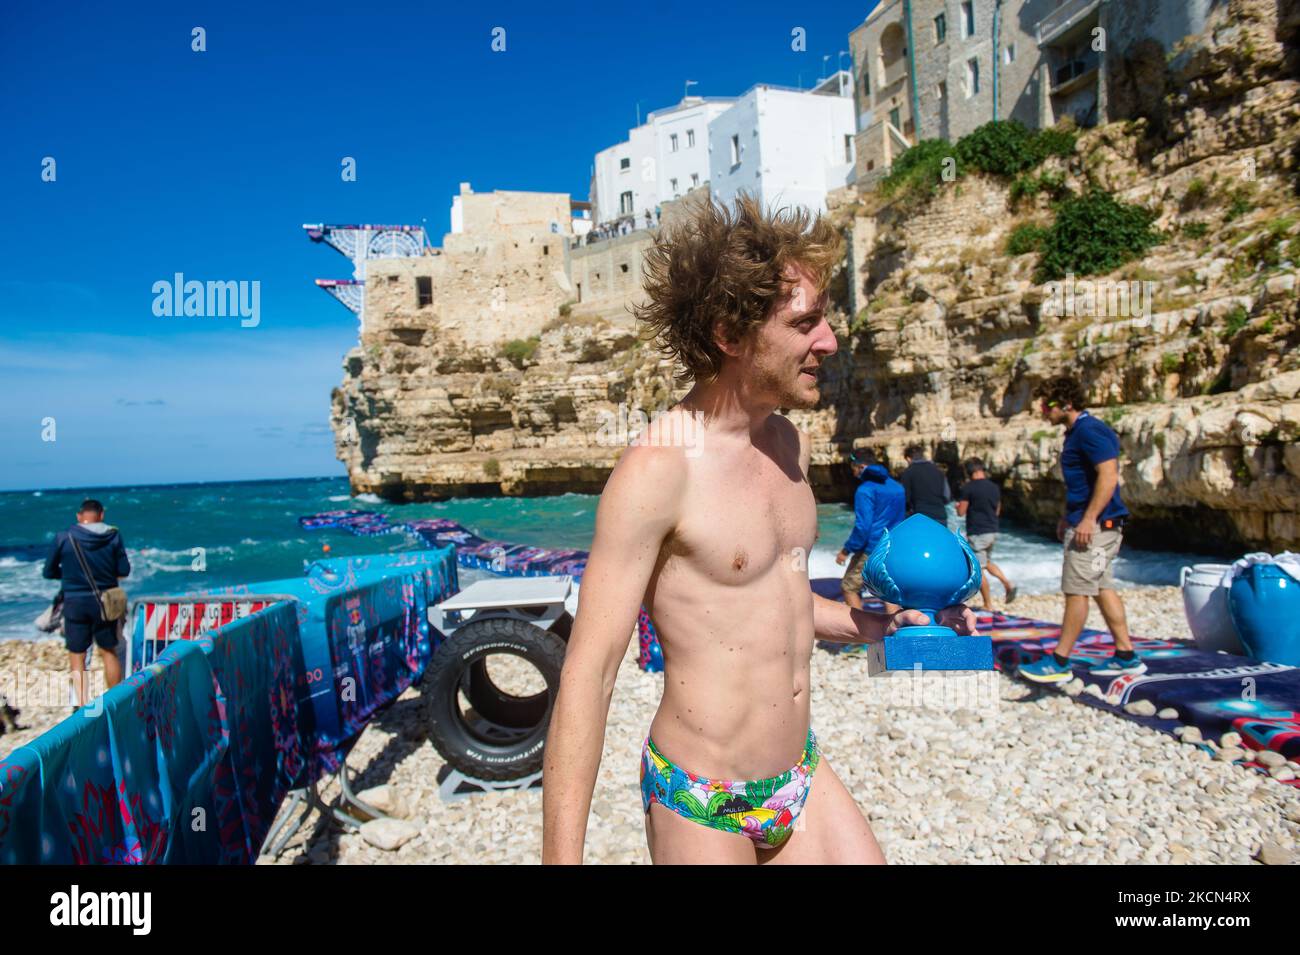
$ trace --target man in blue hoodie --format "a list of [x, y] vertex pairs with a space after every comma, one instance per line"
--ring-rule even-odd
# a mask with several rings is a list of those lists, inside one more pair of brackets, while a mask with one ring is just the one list
[[[122, 671], [116, 652], [120, 620], [106, 621], [94, 590], [96, 586], [101, 593], [118, 586], [118, 580], [130, 575], [130, 563], [118, 528], [103, 523], [103, 506], [96, 500], [86, 499], [77, 513], [77, 523], [67, 530], [58, 534], [43, 570], [43, 577], [63, 581], [65, 643], [70, 656], [70, 665], [80, 704], [86, 705], [85, 654], [93, 642], [99, 647], [105, 671], [106, 687], [111, 688], [122, 680]], [[93, 579], [93, 587], [82, 566], [83, 560]]]
[[[891, 477], [885, 467], [877, 463], [874, 453], [870, 449], [850, 454], [851, 471], [860, 482], [854, 497], [855, 521], [853, 531], [836, 557], [837, 564], [849, 563], [840, 585], [849, 607], [862, 609], [863, 569], [871, 551], [880, 540], [885, 530], [893, 528], [906, 517], [906, 493], [902, 485]], [[886, 603], [886, 612], [896, 612], [898, 608]]]

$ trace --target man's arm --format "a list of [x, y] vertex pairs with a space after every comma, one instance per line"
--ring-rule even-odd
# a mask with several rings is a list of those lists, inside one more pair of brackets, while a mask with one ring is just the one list
[[45, 579], [62, 580], [61, 567], [61, 550], [63, 539], [63, 533], [56, 536], [53, 547], [44, 564], [42, 573]]
[[855, 553], [866, 548], [867, 539], [874, 516], [874, 498], [863, 485], [859, 484], [855, 492], [855, 522], [852, 532], [842, 548], [843, 554]]
[[120, 579], [130, 576], [131, 567], [124, 543], [119, 532], [116, 536], [115, 559], [115, 575]]
[[662, 542], [676, 526], [679, 504], [686, 486], [681, 449], [637, 445], [627, 449], [607, 482], [598, 505], [595, 534], [579, 591], [579, 610], [569, 640], [557, 698], [548, 730], [544, 756], [543, 821], [543, 863], [581, 864], [589, 810], [602, 751], [608, 712], [619, 667], [626, 652]]

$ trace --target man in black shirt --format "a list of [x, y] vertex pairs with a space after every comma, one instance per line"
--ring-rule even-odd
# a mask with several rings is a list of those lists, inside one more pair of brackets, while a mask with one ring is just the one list
[[906, 450], [904, 456], [909, 463], [899, 479], [906, 493], [906, 508], [909, 515], [919, 513], [931, 518], [943, 526], [947, 526], [946, 503], [952, 498], [945, 474], [932, 462], [926, 459], [923, 451], [919, 445], [911, 445]]
[[1016, 597], [1016, 588], [990, 558], [999, 528], [1000, 506], [1000, 488], [988, 478], [981, 460], [973, 457], [964, 466], [969, 480], [963, 485], [957, 507], [958, 515], [966, 517], [966, 536], [984, 571], [980, 587], [984, 610], [992, 610], [988, 577], [992, 575], [1000, 580], [1006, 592], [1006, 601], [1009, 605]]

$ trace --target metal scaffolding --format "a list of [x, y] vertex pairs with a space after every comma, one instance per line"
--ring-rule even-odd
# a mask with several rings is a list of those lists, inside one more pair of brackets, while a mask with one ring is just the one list
[[426, 230], [423, 226], [397, 225], [346, 225], [304, 224], [303, 228], [311, 241], [329, 245], [351, 260], [354, 267], [352, 280], [317, 279], [315, 284], [330, 294], [358, 316], [363, 331], [365, 326], [365, 264], [367, 260], [383, 258], [410, 258], [423, 256], [429, 247]]

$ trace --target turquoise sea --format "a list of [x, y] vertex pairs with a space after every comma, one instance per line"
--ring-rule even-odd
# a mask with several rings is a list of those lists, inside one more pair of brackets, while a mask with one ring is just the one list
[[[342, 556], [411, 549], [421, 542], [400, 532], [378, 537], [356, 537], [340, 531], [303, 531], [297, 517], [330, 509], [359, 508], [384, 512], [393, 520], [440, 516], [458, 521], [483, 537], [546, 547], [589, 549], [594, 527], [597, 496], [571, 494], [553, 497], [464, 499], [438, 503], [394, 505], [368, 495], [352, 497], [345, 477], [309, 479], [14, 492], [0, 493], [0, 639], [44, 637], [31, 624], [58, 590], [58, 583], [41, 578], [42, 564], [56, 533], [75, 521], [75, 510], [88, 495], [105, 503], [106, 521], [119, 527], [128, 549], [133, 573], [124, 583], [130, 595], [161, 594], [300, 575], [306, 562], [325, 555]], [[1026, 593], [1053, 592], [1060, 580], [1060, 545], [1054, 541], [1004, 524], [994, 558]], [[1215, 558], [1199, 555], [1126, 549], [1117, 565], [1116, 576], [1123, 584], [1177, 584], [1181, 565]], [[821, 536], [809, 564], [812, 577], [841, 575], [832, 557], [851, 529], [852, 513], [847, 505], [823, 504], [818, 507]], [[462, 586], [482, 572], [461, 572]], [[201, 557], [207, 566], [202, 571], [193, 569]]]

